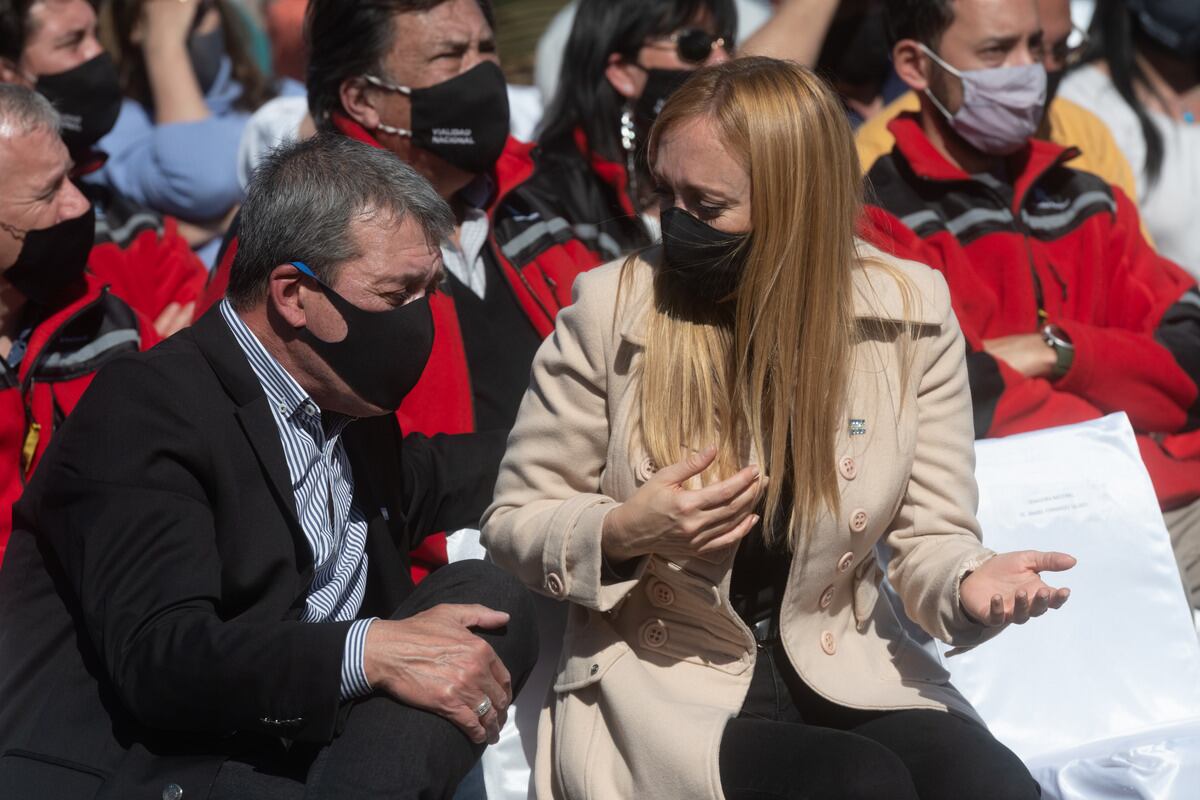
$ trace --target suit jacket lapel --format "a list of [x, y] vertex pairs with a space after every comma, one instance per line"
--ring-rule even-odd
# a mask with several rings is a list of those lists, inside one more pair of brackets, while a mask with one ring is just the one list
[[291, 480], [278, 431], [264, 391], [218, 309], [215, 305], [191, 329], [194, 339], [220, 381], [238, 407], [236, 417], [255, 452], [280, 506], [286, 511], [289, 525], [304, 546], [297, 549], [301, 566], [311, 566], [311, 551], [299, 522]]

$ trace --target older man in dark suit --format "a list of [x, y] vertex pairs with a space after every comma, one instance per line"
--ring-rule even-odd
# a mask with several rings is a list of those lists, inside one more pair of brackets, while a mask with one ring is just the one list
[[185, 798], [447, 797], [503, 723], [505, 710], [535, 660], [536, 639], [529, 599], [514, 580], [483, 562], [448, 567], [414, 588], [408, 576], [408, 552], [429, 532], [475, 524], [491, 493], [503, 441], [498, 435], [402, 439], [393, 411], [424, 369], [434, 335], [427, 297], [442, 276], [438, 244], [451, 228], [450, 211], [427, 183], [396, 158], [340, 137], [320, 137], [280, 151], [260, 170], [243, 210], [243, 239], [226, 299], [196, 324], [149, 353], [118, 360], [101, 373], [63, 430], [15, 512], [16, 524], [0, 580], [0, 797]]

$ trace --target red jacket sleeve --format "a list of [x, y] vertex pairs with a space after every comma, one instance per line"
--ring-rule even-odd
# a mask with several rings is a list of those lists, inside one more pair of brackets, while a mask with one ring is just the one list
[[951, 290], [952, 304], [967, 342], [967, 361], [977, 438], [996, 437], [1085, 421], [1103, 416], [1103, 412], [1085, 399], [1065, 391], [1045, 380], [1028, 378], [1002, 361], [984, 352], [980, 330], [988, 312], [985, 307], [973, 305], [973, 298], [980, 296], [982, 292], [972, 292], [973, 271], [962, 250], [953, 245], [941, 246], [935, 242], [921, 239], [894, 216], [879, 207], [867, 207], [859, 234], [873, 245], [896, 256], [926, 264], [942, 272]]
[[124, 249], [111, 242], [94, 247], [89, 257], [89, 269], [101, 282], [109, 285], [113, 294], [126, 302], [133, 309], [151, 320], [156, 320], [170, 303], [185, 305], [198, 301], [208, 279], [208, 271], [177, 230], [175, 219], [165, 218], [162, 235], [150, 230], [142, 232]]
[[1169, 349], [1156, 339], [1155, 333], [1165, 313], [1196, 283], [1180, 268], [1154, 251], [1143, 238], [1136, 208], [1120, 190], [1113, 189], [1117, 200], [1117, 216], [1110, 235], [1110, 252], [1114, 259], [1108, 283], [1104, 326], [1071, 321], [1058, 322], [1075, 345], [1075, 359], [1069, 371], [1056, 383], [1059, 389], [1083, 397], [1104, 412], [1126, 411], [1136, 430], [1152, 432], [1177, 432], [1188, 424], [1188, 410], [1197, 400], [1196, 376], [1190, 376]]

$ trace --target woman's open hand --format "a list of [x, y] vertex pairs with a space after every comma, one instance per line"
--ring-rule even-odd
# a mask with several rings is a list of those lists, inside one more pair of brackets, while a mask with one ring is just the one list
[[1040, 616], [1048, 610], [1060, 608], [1066, 601], [1070, 593], [1068, 588], [1052, 588], [1042, 581], [1040, 573], [1046, 571], [1065, 571], [1076, 565], [1076, 559], [1068, 554], [1027, 550], [999, 554], [991, 558], [964, 579], [960, 587], [961, 603], [968, 616], [978, 623], [990, 626], [999, 626], [1009, 623], [1023, 624], [1032, 617]]
[[686, 557], [701, 554], [707, 555], [734, 544], [747, 534], [760, 519], [753, 511], [766, 484], [757, 467], [748, 467], [729, 478], [697, 490], [686, 489], [685, 484], [708, 467], [716, 457], [717, 448], [711, 447], [659, 471], [625, 502], [615, 508], [604, 518], [603, 551], [610, 562], [617, 563], [651, 553]]

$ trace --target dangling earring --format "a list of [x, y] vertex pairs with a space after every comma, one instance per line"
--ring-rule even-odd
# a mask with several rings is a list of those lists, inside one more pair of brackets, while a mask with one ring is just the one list
[[636, 165], [637, 135], [632, 107], [627, 103], [621, 115], [620, 124], [621, 145], [625, 153], [625, 164], [629, 185], [628, 193], [630, 197], [637, 204], [640, 198]]

